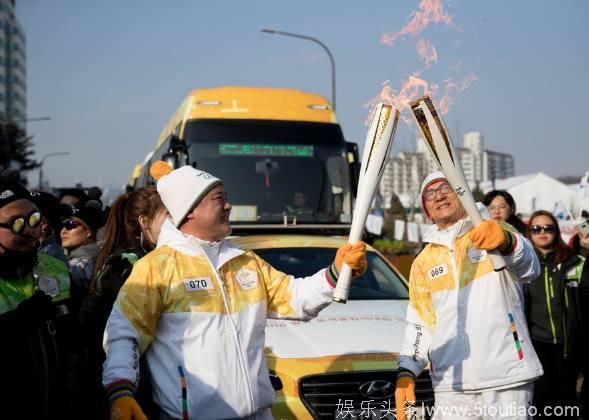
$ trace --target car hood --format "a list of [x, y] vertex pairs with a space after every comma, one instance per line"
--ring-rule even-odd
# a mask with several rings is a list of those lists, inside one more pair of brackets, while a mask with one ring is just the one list
[[346, 304], [333, 303], [322, 311], [316, 318], [308, 322], [277, 320], [268, 319], [266, 329], [266, 353], [272, 356], [280, 358], [312, 358], [339, 355], [349, 355], [371, 353], [400, 353], [406, 323], [405, 316], [408, 300], [366, 300], [364, 301], [350, 301]]

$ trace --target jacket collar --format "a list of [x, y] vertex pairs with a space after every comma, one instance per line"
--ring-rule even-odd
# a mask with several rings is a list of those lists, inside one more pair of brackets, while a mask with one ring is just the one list
[[467, 233], [474, 226], [468, 217], [457, 222], [449, 228], [445, 230], [439, 230], [438, 226], [434, 224], [424, 233], [423, 242], [441, 245], [452, 249], [456, 239]]
[[[157, 248], [163, 246], [167, 246], [183, 254], [190, 256], [202, 256], [208, 259], [204, 250], [199, 242], [199, 238], [191, 235], [187, 235], [183, 233], [175, 227], [168, 217], [161, 226], [161, 231], [158, 239]], [[216, 269], [218, 269], [230, 260], [244, 253], [245, 252], [226, 240], [222, 240], [221, 243], [218, 262]]]
[[[462, 236], [472, 229], [474, 225], [468, 217], [459, 221], [449, 228], [445, 230], [439, 230], [437, 225], [433, 225], [424, 233], [423, 242], [428, 243], [436, 244], [452, 248], [456, 239]], [[491, 219], [490, 213], [484, 204], [477, 202], [476, 205], [481, 216], [485, 220]]]
[[88, 258], [90, 259], [96, 257], [98, 251], [98, 247], [96, 242], [91, 242], [80, 246], [73, 250], [68, 254], [68, 259], [81, 258]]

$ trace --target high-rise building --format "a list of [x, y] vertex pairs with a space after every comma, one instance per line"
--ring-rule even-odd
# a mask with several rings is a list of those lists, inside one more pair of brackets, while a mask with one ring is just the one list
[[[418, 138], [416, 152], [402, 152], [388, 160], [380, 185], [380, 193], [386, 206], [390, 201], [392, 194], [415, 196], [419, 193], [420, 184], [427, 174], [439, 169], [437, 164], [420, 138]], [[515, 176], [515, 169], [513, 156], [484, 149], [484, 139], [480, 132], [468, 132], [463, 135], [463, 147], [457, 148], [456, 152], [459, 156], [467, 180], [473, 189], [479, 182]]]
[[15, 15], [15, 0], [0, 0], [0, 123], [14, 123], [23, 127], [26, 119], [26, 40], [23, 28]]

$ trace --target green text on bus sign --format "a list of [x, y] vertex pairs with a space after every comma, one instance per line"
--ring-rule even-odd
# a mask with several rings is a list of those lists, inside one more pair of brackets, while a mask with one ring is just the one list
[[279, 145], [257, 144], [245, 144], [221, 143], [219, 146], [219, 155], [238, 156], [258, 156], [281, 157], [313, 157], [313, 145]]

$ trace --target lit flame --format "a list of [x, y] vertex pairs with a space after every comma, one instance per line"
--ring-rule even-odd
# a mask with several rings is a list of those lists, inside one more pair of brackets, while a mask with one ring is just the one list
[[453, 82], [451, 78], [444, 81], [445, 87], [445, 91], [443, 97], [439, 100], [439, 104], [440, 112], [444, 115], [448, 113], [450, 107], [453, 103], [452, 96], [451, 97], [452, 92], [460, 92], [468, 88], [474, 81], [478, 80], [477, 76], [473, 74], [468, 74], [470, 75], [465, 76], [462, 80], [457, 82]]
[[420, 38], [416, 44], [416, 48], [419, 55], [422, 58], [426, 65], [430, 65], [432, 63], [436, 63], [438, 57], [436, 49], [431, 44], [428, 40], [424, 38]]
[[408, 23], [398, 32], [386, 33], [381, 36], [380, 43], [392, 46], [396, 40], [406, 35], [416, 36], [420, 33], [432, 22], [436, 23], [436, 24], [441, 22], [447, 25], [455, 27], [450, 16], [445, 12], [441, 2], [443, 0], [421, 0], [419, 7], [420, 11], [411, 13]]
[[[407, 35], [417, 38], [415, 42], [416, 49], [421, 61], [425, 62], [425, 67], [412, 73], [408, 78], [401, 83], [401, 87], [398, 92], [394, 90], [389, 80], [384, 82], [380, 94], [364, 105], [373, 107], [379, 102], [391, 103], [397, 110], [402, 110], [408, 107], [409, 103], [421, 96], [427, 95], [433, 98], [441, 89], [438, 83], [429, 83], [422, 78], [422, 73], [438, 61], [438, 53], [436, 49], [426, 38], [417, 36], [431, 23], [444, 23], [460, 31], [454, 24], [449, 14], [445, 11], [441, 0], [421, 0], [419, 4], [419, 11], [415, 11], [410, 14], [407, 24], [398, 32], [387, 33], [381, 36], [380, 43], [392, 46], [397, 40]], [[443, 95], [439, 102], [439, 110], [443, 115], [447, 114], [453, 102], [452, 95], [464, 90], [472, 83], [478, 79], [474, 74], [470, 74], [460, 80], [454, 81], [451, 77], [443, 81]], [[454, 72], [459, 73], [460, 62], [451, 68]], [[399, 117], [405, 122], [409, 124], [411, 119], [402, 115]], [[370, 123], [371, 115], [366, 122]]]
[[[411, 101], [421, 96], [427, 95], [431, 96], [437, 92], [438, 88], [437, 84], [430, 85], [428, 82], [412, 74], [407, 80], [402, 82], [402, 87], [398, 93], [392, 87], [390, 81], [383, 82], [383, 86], [379, 95], [366, 103], [365, 106], [369, 106], [372, 108], [366, 124], [370, 123], [372, 113], [376, 104], [380, 102], [391, 104], [395, 109], [402, 110], [406, 108]], [[404, 122], [409, 123], [410, 119], [401, 114], [400, 117]]]

